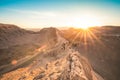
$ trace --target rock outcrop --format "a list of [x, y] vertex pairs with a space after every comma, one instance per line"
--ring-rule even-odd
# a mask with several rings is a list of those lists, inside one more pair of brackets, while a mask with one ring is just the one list
[[[2, 76], [4, 77], [0, 79], [2, 80], [6, 80], [8, 79], [17, 80], [103, 80], [103, 78], [99, 75], [96, 73], [95, 73], [90, 64], [87, 60], [87, 59], [80, 55], [80, 53], [73, 51], [75, 50], [68, 49], [70, 50], [65, 51], [64, 56], [62, 56], [57, 59], [52, 60], [45, 64], [45, 66], [39, 66], [37, 65], [41, 63], [41, 58], [37, 58], [39, 59], [37, 61], [33, 63], [29, 66], [25, 68], [22, 68], [6, 74]], [[14, 75], [16, 75], [16, 76], [12, 76]], [[18, 75], [15, 74], [20, 74]]]

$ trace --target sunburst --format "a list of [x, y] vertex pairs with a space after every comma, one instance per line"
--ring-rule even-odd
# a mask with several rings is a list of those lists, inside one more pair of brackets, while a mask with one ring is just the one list
[[94, 15], [88, 14], [83, 14], [85, 15], [81, 15], [81, 17], [74, 18], [76, 19], [72, 22], [74, 27], [78, 28], [87, 29], [90, 27], [97, 26], [101, 26], [102, 24], [102, 23], [99, 17]]
[[95, 34], [97, 31], [94, 30], [94, 33], [93, 30], [91, 29], [79, 29], [81, 30], [76, 30], [78, 31], [75, 36], [72, 40], [71, 46], [74, 42], [75, 44], [75, 42], [79, 37], [79, 43], [83, 43], [84, 44], [84, 48], [87, 50], [88, 44], [90, 41], [91, 45], [96, 45], [96, 43], [100, 44], [102, 46], [107, 49], [108, 49], [106, 45], [100, 40], [99, 36]]

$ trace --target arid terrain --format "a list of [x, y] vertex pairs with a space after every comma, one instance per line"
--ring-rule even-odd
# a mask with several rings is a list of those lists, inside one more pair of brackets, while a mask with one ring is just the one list
[[23, 29], [15, 25], [7, 24], [0, 24], [0, 80], [119, 80], [120, 68], [119, 70], [120, 64], [120, 57], [119, 59], [120, 53], [120, 42], [120, 27], [118, 26], [108, 26], [96, 27], [92, 27], [87, 30], [78, 29], [70, 28], [66, 29], [62, 29], [52, 28], [54, 27], [40, 29], [39, 31], [32, 31]]

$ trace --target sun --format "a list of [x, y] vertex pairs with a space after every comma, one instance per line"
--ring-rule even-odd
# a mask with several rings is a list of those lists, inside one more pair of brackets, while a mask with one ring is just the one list
[[73, 26], [77, 28], [88, 29], [90, 27], [99, 26], [103, 25], [102, 24], [100, 20], [99, 21], [99, 17], [91, 15], [82, 15], [82, 16], [75, 19], [73, 23], [75, 25]]

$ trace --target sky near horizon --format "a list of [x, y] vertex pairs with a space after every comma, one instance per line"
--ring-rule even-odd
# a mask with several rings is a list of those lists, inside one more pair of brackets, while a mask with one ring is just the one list
[[[91, 23], [94, 23], [97, 21], [99, 22], [101, 26], [104, 25], [116, 25], [120, 26], [120, 0], [0, 0], [0, 23], [14, 24], [24, 28], [32, 28], [51, 27], [49, 26], [57, 27], [74, 26], [82, 26], [82, 22], [84, 23], [85, 21], [83, 20], [85, 20], [83, 16], [89, 16], [90, 20], [88, 20], [88, 22], [91, 21]], [[93, 24], [97, 26], [98, 26], [97, 24]], [[92, 22], [92, 19], [94, 19], [93, 22]], [[86, 23], [87, 24], [87, 20]], [[91, 25], [90, 23], [89, 25]]]

